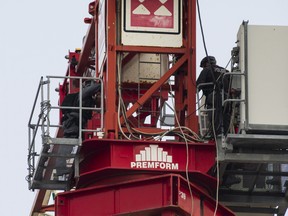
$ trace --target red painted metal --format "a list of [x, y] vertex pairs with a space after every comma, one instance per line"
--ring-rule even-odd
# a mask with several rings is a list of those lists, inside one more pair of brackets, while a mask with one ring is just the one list
[[[92, 139], [83, 142], [81, 154], [84, 158], [82, 162], [81, 171], [82, 174], [89, 173], [104, 168], [118, 168], [131, 169], [131, 162], [135, 161], [136, 155], [146, 148], [151, 148], [148, 146], [153, 145], [156, 149], [161, 148], [162, 152], [166, 152], [172, 156], [172, 161], [179, 164], [177, 171], [186, 171], [187, 153], [188, 155], [188, 171], [199, 171], [205, 173], [214, 165], [215, 149], [214, 144], [206, 143], [187, 143], [189, 144], [178, 142], [147, 141], [129, 140], [121, 140], [99, 139]], [[159, 167], [155, 170], [164, 170]], [[148, 169], [139, 167], [137, 168], [146, 170]], [[157, 161], [164, 162], [161, 159]]]
[[[162, 88], [161, 92], [157, 92], [151, 95], [147, 100], [145, 104], [143, 104], [141, 108], [142, 110], [143, 111], [139, 112], [137, 116], [129, 116], [128, 118], [131, 124], [135, 127], [142, 127], [157, 128], [157, 120], [159, 119], [161, 108], [163, 105], [164, 101], [168, 101], [168, 89]], [[122, 96], [123, 100], [128, 102], [131, 103], [135, 103], [138, 101], [139, 91], [137, 87], [136, 88], [134, 83], [130, 83], [132, 84], [127, 84], [123, 85]], [[144, 89], [149, 89], [153, 85], [149, 84], [144, 84], [141, 86], [144, 86], [142, 91], [141, 89], [140, 91], [140, 95], [144, 94], [148, 91]], [[145, 118], [150, 115], [151, 115], [151, 123], [149, 124], [145, 123]], [[126, 107], [128, 107], [129, 103], [125, 103]]]
[[[135, 180], [128, 180], [123, 182], [110, 185], [104, 185], [67, 192], [59, 194], [56, 198], [56, 216], [76, 216], [83, 215], [88, 216], [97, 215], [101, 216], [108, 215], [174, 215], [212, 216], [217, 204], [217, 216], [233, 216], [234, 214], [229, 210], [221, 205], [216, 203], [214, 199], [201, 189], [194, 184], [189, 182], [179, 175], [171, 174]], [[192, 192], [189, 191], [188, 185], [190, 185]]]
[[[127, 9], [127, 13], [131, 13], [131, 26], [138, 27], [156, 27], [160, 29], [163, 28], [173, 28], [174, 10], [178, 10], [172, 6], [174, 6], [174, 4], [173, 0], [167, 0], [166, 2], [162, 3], [159, 1], [142, 1], [142, 4], [141, 3], [141, 1], [135, 0], [131, 0], [131, 9], [129, 12]], [[171, 16], [164, 17], [167, 19], [158, 20], [158, 22], [153, 21], [159, 17], [160, 16], [154, 15], [155, 11], [161, 7], [161, 6], [165, 6], [171, 14]], [[151, 13], [149, 13], [144, 16], [141, 14], [136, 14], [131, 12], [134, 10], [141, 5], [142, 5]]]
[[186, 79], [187, 93], [188, 97], [186, 98], [187, 110], [186, 108], [187, 114], [185, 117], [185, 125], [190, 128], [194, 131], [198, 131], [198, 124], [194, 124], [198, 121], [195, 112], [196, 102], [195, 104], [191, 101], [196, 101], [196, 35], [196, 6], [195, 2], [191, 1], [187, 1], [187, 6], [188, 16], [187, 25], [188, 35], [187, 33], [188, 39], [188, 45], [187, 47], [189, 51], [189, 57], [187, 67], [187, 81]]
[[[137, 53], [158, 53], [177, 54], [178, 58], [177, 62], [156, 82], [146, 91], [144, 95], [137, 99], [123, 101], [134, 105], [128, 109], [126, 114], [128, 118], [141, 106], [146, 106], [154, 107], [155, 101], [147, 101], [159, 88], [163, 88], [168, 78], [176, 74], [175, 79], [175, 85], [173, 88], [175, 91], [176, 113], [178, 117], [180, 124], [188, 127], [197, 132], [198, 122], [195, 111], [196, 104], [190, 101], [196, 101], [195, 91], [196, 67], [196, 12], [196, 5], [195, 0], [183, 1], [183, 47], [176, 48], [160, 47], [138, 46], [126, 46], [119, 44], [119, 37], [116, 26], [117, 21], [116, 12], [116, 0], [106, 1], [107, 25], [107, 42], [107, 52], [103, 67], [103, 78], [105, 98], [105, 108], [104, 119], [105, 137], [119, 139], [117, 117], [117, 108], [118, 98], [116, 89], [117, 85], [117, 65], [116, 56], [127, 52], [131, 57]], [[99, 1], [89, 3], [89, 12], [93, 17], [87, 33], [77, 67], [77, 71], [72, 71], [72, 76], [75, 72], [79, 76], [83, 75], [84, 71], [92, 65], [96, 70], [96, 75], [99, 76], [98, 65], [98, 54], [96, 51], [96, 61], [92, 63], [89, 59], [92, 49], [97, 48], [98, 36], [97, 30], [98, 28], [98, 13]], [[155, 128], [155, 120], [153, 124], [144, 126], [146, 127]], [[121, 117], [121, 122], [124, 132], [126, 127], [123, 123], [123, 117]], [[125, 58], [121, 64], [126, 64], [130, 60]], [[133, 90], [137, 92], [137, 87]], [[157, 107], [158, 111], [162, 107]], [[145, 113], [144, 117], [139, 119], [144, 119]]]
[[[56, 216], [103, 215], [181, 215], [208, 216], [213, 214], [217, 204], [213, 198], [216, 192], [216, 179], [207, 174], [215, 162], [215, 143], [192, 143], [163, 141], [151, 141], [142, 135], [143, 140], [123, 140], [123, 136], [119, 133], [118, 114], [118, 97], [117, 88], [119, 84], [123, 88], [122, 97], [125, 105], [132, 104], [126, 111], [125, 116], [137, 130], [133, 131], [154, 132], [159, 132], [164, 129], [157, 127], [158, 112], [162, 107], [170, 89], [166, 82], [171, 76], [175, 75], [175, 83], [172, 87], [175, 92], [175, 114], [178, 118], [181, 126], [185, 126], [197, 132], [198, 124], [195, 111], [196, 91], [195, 85], [196, 73], [196, 0], [182, 0], [183, 19], [180, 24], [183, 29], [183, 46], [178, 48], [139, 46], [124, 46], [119, 41], [120, 34], [116, 12], [121, 7], [117, 4], [124, 1], [104, 0], [106, 5], [106, 45], [107, 49], [103, 63], [102, 71], [99, 71], [98, 52], [98, 18], [99, 0], [90, 3], [88, 11], [93, 17], [85, 20], [89, 27], [80, 56], [76, 53], [71, 53], [69, 58], [70, 62], [74, 54], [78, 62], [77, 67], [69, 66], [66, 75], [75, 76], [83, 76], [87, 68], [95, 68], [96, 78], [102, 78], [104, 91], [104, 139], [96, 139], [93, 133], [86, 133], [81, 148], [80, 176], [75, 181], [75, 190], [58, 194], [56, 199], [55, 208]], [[126, 53], [126, 57], [122, 61], [122, 66], [130, 62], [135, 55], [140, 53], [173, 54], [176, 60], [160, 79], [148, 85], [139, 94], [137, 86], [119, 82], [117, 76], [119, 63], [116, 58]], [[73, 86], [65, 80], [60, 89], [60, 101], [62, 101], [65, 94], [75, 92], [80, 85]], [[32, 212], [41, 211], [41, 204], [44, 198], [45, 190], [41, 190]], [[153, 159], [148, 157], [143, 151], [150, 151], [149, 148], [157, 148], [163, 155]], [[230, 216], [235, 215], [230, 211], [219, 204], [216, 216]], [[99, 128], [99, 113], [87, 123], [89, 129]], [[123, 131], [128, 134], [129, 129], [125, 123], [123, 112], [120, 118], [120, 126]], [[152, 112], [151, 124], [145, 124], [144, 119]], [[91, 60], [91, 50], [96, 50], [95, 61]], [[150, 113], [136, 111], [143, 107], [148, 108]], [[56, 136], [61, 138], [61, 129]], [[125, 89], [125, 85], [129, 85], [130, 91]], [[191, 185], [192, 195], [187, 186]], [[136, 112], [139, 118], [131, 115]], [[175, 122], [175, 127], [180, 126]], [[175, 138], [178, 142], [181, 138]]]
[[[84, 187], [88, 185], [97, 183], [97, 181], [101, 181], [103, 173], [109, 173], [109, 178], [120, 177], [129, 173], [131, 179], [132, 178], [131, 173], [133, 173], [138, 177], [139, 173], [143, 174], [156, 175], [167, 173], [179, 173], [184, 174], [187, 172], [196, 172], [203, 173], [203, 175], [208, 172], [215, 162], [214, 158], [215, 152], [214, 144], [194, 143], [187, 143], [173, 142], [138, 141], [94, 139], [84, 141], [82, 148], [81, 155], [83, 159], [80, 165], [80, 176], [77, 187]], [[171, 158], [170, 163], [168, 163], [161, 157], [152, 158], [151, 144], [155, 150], [162, 153], [162, 152]], [[137, 160], [137, 155], [144, 151], [148, 151], [150, 155], [149, 159]], [[216, 187], [211, 185], [209, 190]]]
[[86, 69], [92, 65], [95, 67], [95, 61], [90, 62], [92, 61], [88, 58], [91, 54], [91, 49], [93, 49], [96, 45], [95, 40], [97, 33], [95, 30], [97, 29], [97, 22], [95, 21], [98, 8], [99, 0], [98, 0], [91, 2], [88, 6], [88, 11], [91, 16], [92, 14], [92, 18], [84, 18], [84, 23], [89, 24], [89, 27], [86, 35], [83, 42], [83, 45], [79, 61], [77, 67], [77, 71], [76, 71], [78, 76], [82, 76]]
[[[104, 72], [104, 76], [106, 87], [105, 85], [106, 99], [106, 112], [104, 120], [105, 124], [106, 135], [110, 137], [116, 131], [117, 125], [116, 118], [117, 116], [116, 105], [117, 79], [117, 70], [116, 51], [115, 49], [116, 45], [116, 40], [117, 36], [116, 31], [116, 0], [110, 0], [106, 1], [107, 9], [106, 13], [108, 14], [107, 17], [107, 56], [106, 69]], [[117, 132], [116, 135], [117, 138]]]
[[[154, 94], [156, 90], [157, 90], [174, 74], [180, 67], [182, 65], [187, 61], [187, 54], [185, 54], [174, 64], [172, 68], [171, 68], [156, 82], [149, 88], [143, 96], [138, 99], [136, 103], [128, 110], [126, 114], [127, 118], [128, 118], [140, 107]], [[123, 120], [121, 117], [121, 122], [122, 124]]]
[[[115, 134], [114, 138], [119, 139], [117, 117], [117, 103], [118, 101], [116, 89], [117, 77], [117, 65], [116, 56], [127, 52], [133, 55], [136, 53], [157, 53], [178, 54], [178, 61], [156, 82], [139, 98], [135, 101], [136, 99], [124, 101], [124, 102], [133, 104], [127, 111], [125, 115], [129, 118], [135, 112], [142, 106], [148, 106], [153, 107], [153, 101], [148, 101], [154, 93], [164, 86], [166, 81], [173, 75], [177, 75], [175, 77], [177, 85], [175, 89], [180, 88], [180, 92], [176, 90], [176, 111], [181, 125], [190, 127], [192, 130], [197, 131], [198, 123], [195, 111], [196, 104], [190, 101], [196, 101], [196, 92], [194, 87], [196, 75], [196, 51], [196, 12], [196, 4], [195, 0], [183, 1], [183, 15], [184, 19], [182, 24], [183, 28], [183, 47], [176, 48], [160, 47], [138, 46], [125, 46], [118, 43], [119, 39], [116, 26], [117, 18], [115, 15], [116, 7], [115, 9], [116, 2], [113, 0], [107, 2], [107, 11], [107, 58], [103, 68], [103, 76], [105, 84], [105, 90], [106, 94], [105, 101], [105, 109], [106, 111], [104, 117], [105, 137], [111, 137], [110, 133]], [[121, 123], [124, 130], [127, 126], [124, 124], [123, 115], [121, 118]], [[126, 64], [129, 59], [124, 59], [122, 63]], [[151, 124], [150, 127], [155, 128], [155, 124]], [[182, 78], [178, 83], [178, 76]], [[138, 91], [136, 87], [134, 91]]]

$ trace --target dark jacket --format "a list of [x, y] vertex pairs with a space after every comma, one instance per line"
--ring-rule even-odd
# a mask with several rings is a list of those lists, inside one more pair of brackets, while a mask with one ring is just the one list
[[[213, 92], [214, 86], [216, 91], [218, 87], [220, 91], [221, 90], [224, 88], [224, 90], [227, 94], [229, 86], [229, 76], [222, 76], [229, 71], [224, 68], [217, 65], [212, 65], [213, 68], [209, 67], [204, 68], [201, 72], [196, 82], [197, 86], [199, 86], [199, 84], [208, 83], [213, 83], [213, 84], [205, 86], [200, 86], [199, 89], [203, 91], [203, 93], [206, 97]], [[215, 78], [215, 82], [214, 84], [214, 80]], [[213, 77], [214, 74], [214, 79]], [[216, 84], [217, 86], [214, 85]], [[211, 70], [212, 68], [212, 72]], [[212, 74], [213, 72], [213, 76]]]
[[[65, 137], [77, 137], [79, 133], [79, 110], [80, 100], [79, 93], [76, 93], [72, 94], [68, 94], [64, 99], [61, 105], [61, 106], [65, 107], [75, 107], [75, 109], [62, 109], [63, 116], [62, 119], [64, 134]], [[82, 90], [82, 126], [80, 127], [84, 128], [88, 120], [91, 119], [92, 115], [92, 110], [85, 109], [85, 107], [91, 107], [95, 106], [95, 100], [91, 97], [94, 95], [98, 92], [100, 91], [101, 85], [101, 84], [93, 82], [91, 82], [90, 85], [85, 86]]]

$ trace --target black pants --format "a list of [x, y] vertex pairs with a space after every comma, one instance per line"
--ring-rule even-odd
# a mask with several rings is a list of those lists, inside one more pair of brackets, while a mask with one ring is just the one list
[[[223, 107], [222, 104], [222, 95], [221, 93], [213, 92], [215, 93], [210, 93], [206, 98], [206, 105], [207, 109], [213, 109], [213, 110], [208, 112], [208, 118], [211, 128], [213, 127], [215, 131], [216, 135], [218, 135], [222, 133], [226, 135], [229, 129], [230, 121], [231, 117], [230, 110], [228, 106]], [[226, 97], [225, 95], [224, 100]], [[223, 132], [222, 130], [223, 127]]]

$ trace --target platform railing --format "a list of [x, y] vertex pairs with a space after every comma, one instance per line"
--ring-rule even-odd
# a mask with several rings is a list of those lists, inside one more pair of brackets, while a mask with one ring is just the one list
[[199, 132], [202, 137], [204, 137], [207, 133], [209, 128], [208, 113], [213, 111], [213, 109], [207, 109], [206, 106], [206, 101], [205, 103], [206, 98], [202, 98], [206, 96], [203, 95], [201, 100], [200, 95], [200, 88], [204, 86], [211, 86], [212, 89], [213, 87], [213, 83], [211, 82], [208, 83], [203, 83], [198, 85], [196, 89], [197, 102], [198, 106], [198, 114]]
[[31, 179], [33, 176], [35, 169], [35, 157], [40, 155], [36, 153], [35, 147], [35, 141], [36, 137], [40, 124], [41, 117], [43, 114], [43, 112], [40, 112], [39, 117], [36, 123], [32, 123], [32, 119], [35, 111], [36, 106], [39, 96], [41, 89], [42, 84], [43, 86], [43, 77], [41, 77], [37, 90], [32, 109], [29, 120], [28, 125], [28, 156], [27, 160], [28, 166], [28, 175], [26, 178], [30, 187]]
[[[198, 117], [200, 134], [201, 136], [205, 136], [207, 133], [209, 129], [208, 113], [213, 111], [215, 109], [207, 109], [205, 102], [201, 101], [199, 96], [201, 87], [206, 86], [211, 86], [211, 90], [212, 89], [214, 84], [211, 82], [207, 83], [198, 84], [196, 92], [197, 93], [198, 113]], [[222, 90], [222, 95], [221, 93], [222, 101], [222, 105], [223, 107], [228, 104], [231, 103], [245, 103], [246, 99], [244, 98], [224, 98], [225, 93], [223, 88]], [[246, 73], [238, 72], [228, 72], [230, 73], [225, 73], [222, 78], [223, 80], [228, 76], [232, 77], [235, 76], [244, 76], [245, 74]]]
[[[27, 159], [28, 167], [28, 174], [26, 178], [29, 184], [29, 188], [31, 188], [31, 184], [37, 168], [36, 162], [40, 157], [42, 153], [43, 148], [47, 140], [51, 139], [51, 133], [52, 129], [56, 131], [62, 128], [62, 125], [58, 123], [54, 124], [55, 120], [59, 122], [59, 116], [60, 110], [69, 109], [77, 109], [79, 112], [79, 146], [82, 142], [82, 136], [83, 132], [91, 132], [95, 134], [103, 131], [103, 89], [102, 80], [97, 78], [88, 77], [84, 77], [54, 76], [47, 76], [47, 79], [45, 80], [41, 77], [37, 90], [35, 98], [29, 120], [28, 125], [28, 155]], [[83, 83], [83, 80], [97, 80], [101, 85], [100, 107], [82, 107], [82, 88], [79, 88], [79, 107], [63, 107], [58, 104], [58, 93], [56, 98], [51, 97], [51, 83], [55, 80], [64, 79], [78, 79], [79, 83]], [[91, 110], [97, 113], [100, 113], [100, 127], [94, 129], [88, 129], [82, 128], [81, 124], [82, 120], [82, 110]], [[59, 112], [55, 116], [51, 112], [53, 111]], [[37, 108], [41, 109], [37, 112]], [[39, 133], [39, 129], [41, 129], [41, 133]], [[43, 145], [36, 145], [40, 143]], [[42, 148], [42, 150], [38, 150]]]

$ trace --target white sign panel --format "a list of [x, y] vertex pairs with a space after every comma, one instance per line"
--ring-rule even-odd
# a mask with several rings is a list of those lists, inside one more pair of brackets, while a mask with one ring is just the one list
[[176, 47], [180, 47], [182, 44], [181, 21], [181, 6], [182, 0], [123, 0], [122, 15], [122, 43], [125, 45], [140, 45], [155, 46]]

